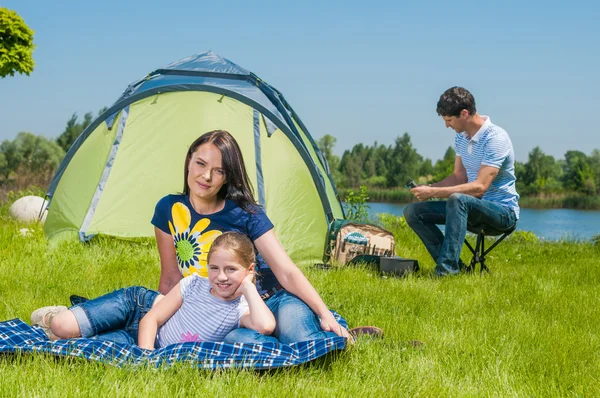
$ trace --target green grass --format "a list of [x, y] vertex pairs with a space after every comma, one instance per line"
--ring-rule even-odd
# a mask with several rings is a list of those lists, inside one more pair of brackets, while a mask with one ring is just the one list
[[[377, 397], [400, 396], [600, 396], [600, 308], [598, 304], [600, 279], [600, 248], [591, 243], [537, 241], [531, 234], [517, 233], [499, 246], [487, 259], [492, 275], [463, 275], [440, 280], [428, 278], [434, 267], [421, 244], [399, 219], [388, 217], [385, 222], [396, 234], [398, 255], [419, 259], [423, 270], [420, 275], [406, 278], [383, 277], [369, 267], [344, 268], [325, 271], [306, 265], [303, 269], [329, 306], [343, 314], [352, 326], [373, 324], [385, 329], [385, 339], [376, 341], [361, 340], [350, 349], [299, 367], [263, 372], [233, 370], [218, 372], [201, 371], [184, 366], [165, 369], [117, 368], [97, 363], [38, 355], [0, 355], [0, 396], [149, 396], [182, 395], [237, 396], [362, 396]], [[6, 204], [0, 208], [0, 321], [17, 317], [27, 321], [33, 309], [50, 304], [66, 304], [70, 293], [95, 296], [119, 287], [138, 284], [156, 288], [159, 277], [159, 263], [155, 244], [151, 240], [132, 242], [105, 238], [86, 244], [72, 243], [50, 248], [39, 226], [33, 226], [30, 236], [20, 236], [19, 229], [28, 227], [9, 220]], [[425, 345], [414, 349], [410, 340], [421, 340]]]
[[565, 195], [554, 195], [544, 196], [534, 195], [521, 197], [518, 204], [522, 207], [544, 209], [551, 208], [567, 208], [585, 210], [600, 210], [600, 196], [595, 195], [567, 194]]

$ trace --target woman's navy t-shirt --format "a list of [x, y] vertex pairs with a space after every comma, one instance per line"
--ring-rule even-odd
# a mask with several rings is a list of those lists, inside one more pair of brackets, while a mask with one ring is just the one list
[[[253, 242], [265, 233], [273, 228], [273, 225], [261, 208], [257, 206], [253, 209], [254, 214], [243, 210], [235, 201], [227, 200], [223, 209], [213, 214], [203, 215], [196, 212], [190, 202], [188, 196], [180, 194], [166, 196], [157, 203], [152, 221], [153, 225], [173, 237], [177, 260], [180, 272], [185, 277], [195, 273], [204, 277], [208, 277], [207, 260], [208, 252], [215, 238], [224, 232], [233, 231], [241, 232], [249, 237]], [[256, 255], [257, 287], [259, 294], [263, 293], [278, 285], [277, 279], [255, 247]]]

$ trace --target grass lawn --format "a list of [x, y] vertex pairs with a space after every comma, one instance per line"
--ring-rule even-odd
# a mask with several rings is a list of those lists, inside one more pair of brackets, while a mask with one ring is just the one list
[[[422, 267], [420, 275], [406, 278], [383, 277], [369, 268], [348, 268], [325, 271], [306, 265], [302, 267], [327, 304], [345, 316], [351, 326], [375, 324], [386, 331], [385, 339], [376, 341], [361, 340], [347, 350], [299, 367], [266, 372], [232, 370], [217, 372], [202, 371], [182, 366], [166, 369], [115, 368], [97, 363], [35, 355], [0, 355], [0, 396], [162, 396], [168, 395], [251, 396], [362, 396], [376, 397], [399, 396], [600, 396], [600, 246], [589, 243], [537, 241], [531, 234], [519, 233], [502, 243], [487, 259], [492, 275], [463, 275], [439, 280], [429, 278], [434, 266], [422, 245], [400, 220], [389, 216], [384, 222], [395, 232], [398, 255], [419, 259]], [[67, 304], [69, 294], [96, 296], [120, 287], [138, 284], [156, 288], [159, 277], [159, 260], [154, 242], [150, 240], [133, 242], [100, 238], [89, 244], [66, 243], [50, 248], [39, 226], [32, 226], [30, 236], [22, 236], [18, 231], [25, 226], [8, 219], [8, 205], [0, 205], [0, 321], [19, 317], [29, 323], [30, 312], [42, 305]], [[422, 341], [424, 345], [416, 348], [409, 344], [412, 339]]]

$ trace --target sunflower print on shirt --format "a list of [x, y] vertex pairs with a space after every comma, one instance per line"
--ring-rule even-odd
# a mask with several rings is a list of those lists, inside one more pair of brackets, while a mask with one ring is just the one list
[[173, 223], [169, 221], [168, 225], [174, 240], [177, 261], [181, 273], [185, 277], [195, 273], [203, 277], [208, 277], [207, 260], [208, 252], [215, 238], [223, 233], [221, 231], [213, 230], [202, 233], [210, 225], [210, 219], [206, 218], [201, 219], [191, 228], [191, 214], [189, 208], [182, 203], [178, 202], [173, 205], [171, 210]]

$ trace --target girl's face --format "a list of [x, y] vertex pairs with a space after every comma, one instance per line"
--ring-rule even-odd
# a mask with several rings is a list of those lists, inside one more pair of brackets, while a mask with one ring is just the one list
[[214, 199], [219, 191], [226, 182], [225, 170], [223, 169], [221, 153], [217, 147], [210, 143], [205, 143], [197, 148], [191, 157], [188, 166], [189, 173], [188, 174], [187, 183], [190, 190], [190, 194], [200, 199], [210, 200]]
[[248, 268], [240, 264], [238, 259], [229, 250], [219, 247], [211, 250], [210, 257], [210, 261], [208, 265], [208, 275], [209, 281], [212, 287], [211, 292], [215, 297], [227, 300], [231, 300], [239, 296], [237, 291], [244, 279], [250, 274], [252, 267]]

